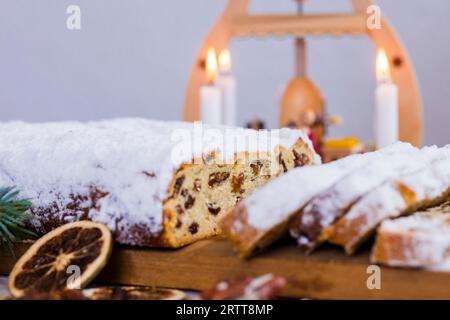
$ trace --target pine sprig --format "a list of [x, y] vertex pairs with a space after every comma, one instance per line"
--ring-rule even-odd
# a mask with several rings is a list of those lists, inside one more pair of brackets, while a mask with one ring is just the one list
[[26, 199], [18, 199], [19, 191], [14, 188], [16, 187], [4, 187], [0, 189], [0, 242], [5, 243], [5, 242], [11, 247], [13, 243], [23, 240], [35, 237], [36, 236], [32, 231], [28, 230], [26, 223], [30, 220], [31, 216], [27, 212], [32, 206], [31, 202]]

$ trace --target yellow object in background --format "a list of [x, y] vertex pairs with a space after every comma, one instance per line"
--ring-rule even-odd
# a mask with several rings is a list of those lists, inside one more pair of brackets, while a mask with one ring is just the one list
[[324, 146], [325, 148], [334, 149], [352, 149], [360, 145], [361, 141], [356, 137], [343, 137], [345, 138], [330, 139], [325, 141]]
[[321, 154], [323, 163], [325, 163], [343, 158], [352, 154], [364, 152], [366, 146], [356, 137], [345, 137], [343, 138], [331, 139], [324, 142]]

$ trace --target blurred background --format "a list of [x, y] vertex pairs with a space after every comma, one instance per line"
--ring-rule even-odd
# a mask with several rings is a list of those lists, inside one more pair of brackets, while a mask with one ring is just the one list
[[[30, 121], [87, 120], [113, 117], [136, 116], [165, 120], [181, 120], [186, 84], [191, 67], [201, 41], [226, 4], [226, 0], [69, 0], [0, 0], [0, 121], [19, 119]], [[450, 0], [379, 0], [383, 15], [393, 24], [408, 50], [416, 69], [424, 102], [425, 143], [442, 145], [449, 142], [450, 130], [450, 66], [448, 60], [450, 56]], [[328, 113], [342, 115], [345, 125], [331, 128], [330, 137], [356, 135], [369, 142], [372, 138], [372, 118], [375, 82], [375, 49], [366, 37], [310, 38], [308, 45], [308, 73], [320, 88], [326, 100]], [[294, 73], [294, 55], [292, 38], [267, 40], [249, 39], [233, 40], [230, 48], [233, 60], [233, 70], [238, 82], [238, 123], [242, 125], [254, 117], [262, 118], [271, 128], [278, 124], [278, 102], [284, 86]], [[251, 13], [277, 12], [294, 13], [296, 4], [290, 0], [252, 0]], [[307, 0], [305, 12], [350, 11], [349, 0]], [[66, 8], [72, 4], [80, 5], [82, 29], [74, 31], [66, 29]]]

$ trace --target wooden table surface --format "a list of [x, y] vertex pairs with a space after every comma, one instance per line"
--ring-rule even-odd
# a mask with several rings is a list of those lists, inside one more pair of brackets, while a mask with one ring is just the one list
[[[194, 290], [202, 290], [210, 287], [218, 280], [234, 276], [251, 275], [256, 276], [271, 272], [286, 278], [288, 285], [283, 295], [290, 297], [325, 299], [450, 299], [450, 273], [388, 268], [381, 267], [381, 289], [368, 289], [367, 282], [370, 275], [367, 271], [369, 264], [368, 251], [352, 257], [347, 257], [341, 250], [331, 247], [324, 248], [309, 256], [305, 256], [292, 244], [282, 244], [249, 260], [242, 260], [235, 255], [230, 244], [224, 239], [218, 238], [198, 242], [186, 247], [174, 250], [164, 249], [140, 249], [116, 246], [110, 261], [96, 281], [112, 284], [147, 285]], [[0, 256], [0, 274], [8, 274], [16, 260], [4, 251]], [[26, 246], [17, 246], [16, 255], [19, 256], [26, 250]]]

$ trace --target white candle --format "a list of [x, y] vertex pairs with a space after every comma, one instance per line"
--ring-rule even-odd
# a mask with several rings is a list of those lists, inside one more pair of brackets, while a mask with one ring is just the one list
[[377, 58], [377, 81], [378, 83], [375, 94], [375, 113], [374, 117], [375, 123], [375, 141], [377, 148], [382, 148], [391, 144], [399, 140], [398, 131], [399, 133], [398, 125], [399, 121], [398, 112], [398, 88], [392, 81], [389, 70], [389, 63], [386, 54], [383, 49], [378, 51]]
[[204, 124], [217, 125], [222, 125], [222, 96], [220, 88], [217, 86], [211, 85], [207, 85], [200, 88], [200, 101], [201, 115], [201, 119]]
[[220, 72], [217, 81], [218, 86], [220, 87], [222, 92], [223, 124], [231, 126], [236, 126], [236, 82], [235, 78], [231, 73], [231, 56], [229, 50], [223, 50], [219, 56], [219, 66]]
[[218, 69], [216, 55], [214, 49], [209, 49], [207, 54], [206, 63], [206, 70], [207, 84], [200, 88], [200, 113], [202, 122], [206, 124], [215, 125], [222, 125], [222, 93], [220, 87], [215, 85], [214, 83]]

